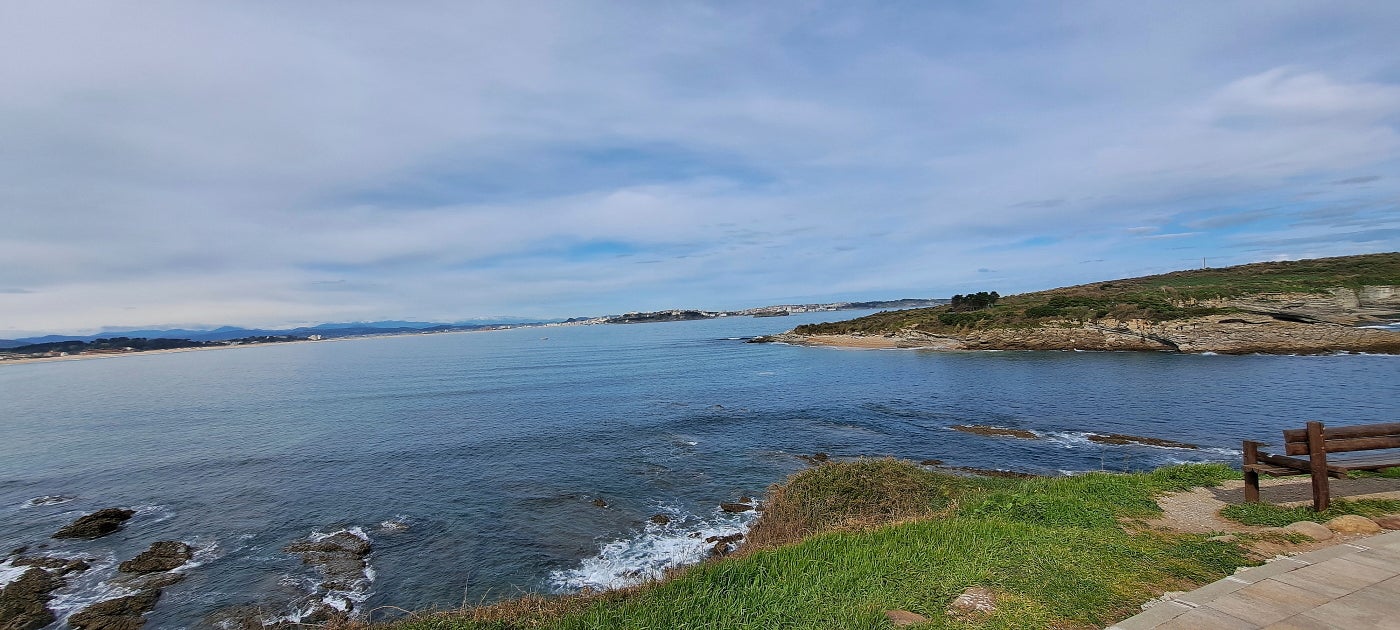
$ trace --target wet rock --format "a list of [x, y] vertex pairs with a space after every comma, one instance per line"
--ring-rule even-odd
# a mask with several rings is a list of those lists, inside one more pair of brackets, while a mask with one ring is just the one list
[[716, 542], [728, 544], [729, 543], [737, 542], [743, 539], [744, 534], [740, 533], [721, 536], [712, 536], [705, 538], [705, 543], [716, 543]]
[[596, 498], [592, 500], [592, 504], [597, 507], [602, 508], [606, 508], [610, 505], [606, 501], [600, 498]]
[[64, 582], [41, 568], [31, 567], [18, 578], [0, 589], [0, 628], [7, 630], [34, 630], [51, 624], [55, 619], [54, 613], [46, 607], [52, 591], [62, 586]]
[[80, 517], [54, 534], [52, 538], [78, 538], [95, 539], [109, 534], [119, 529], [124, 522], [135, 514], [134, 510], [119, 508], [106, 508], [90, 514]]
[[1010, 437], [1021, 439], [1040, 439], [1039, 435], [1029, 430], [990, 426], [984, 425], [955, 425], [950, 427], [951, 429], [963, 432], [987, 436]]
[[946, 610], [946, 614], [956, 619], [967, 622], [972, 622], [993, 612], [997, 609], [997, 595], [992, 591], [982, 587], [970, 587], [966, 589], [951, 602]]
[[30, 548], [26, 545], [15, 548], [12, 550], [10, 555], [19, 555], [25, 553]]
[[193, 556], [193, 551], [189, 545], [180, 541], [158, 541], [132, 559], [121, 563], [118, 570], [127, 573], [152, 573], [172, 570], [181, 566], [190, 560]]
[[1381, 528], [1392, 530], [1400, 530], [1400, 515], [1393, 514], [1379, 517], [1374, 520]]
[[268, 616], [267, 611], [261, 607], [253, 604], [243, 604], [225, 608], [210, 614], [204, 618], [201, 627], [216, 628], [223, 630], [265, 630], [266, 626], [262, 620]]
[[812, 455], [798, 455], [799, 459], [806, 461], [810, 465], [818, 465], [826, 463], [830, 460], [829, 454], [824, 452], [819, 452]]
[[1318, 541], [1331, 539], [1334, 535], [1328, 527], [1316, 522], [1308, 521], [1300, 521], [1286, 525], [1283, 529], [1293, 532], [1301, 534]]
[[665, 525], [671, 522], [670, 517], [664, 514], [657, 514], [650, 517], [649, 522], [660, 525]]
[[756, 508], [754, 505], [746, 503], [720, 503], [720, 509], [727, 513], [742, 513], [752, 511]]
[[91, 566], [84, 560], [42, 556], [28, 556], [16, 558], [11, 562], [15, 566], [31, 566], [49, 570], [59, 576], [63, 576], [69, 573], [80, 573], [85, 571]]
[[1097, 443], [1115, 445], [1137, 444], [1167, 448], [1198, 449], [1197, 445], [1165, 439], [1114, 433], [1108, 434], [1091, 434], [1086, 435], [1089, 440]]
[[365, 557], [371, 550], [370, 542], [349, 532], [344, 531], [316, 540], [309, 539], [294, 542], [283, 548], [286, 552], [299, 554], [304, 564], [317, 567], [321, 572], [323, 577], [322, 588], [329, 590], [353, 590], [359, 582], [364, 579], [367, 565]]
[[944, 464], [944, 460], [935, 459], [925, 459], [920, 461], [920, 465], [925, 466], [941, 466]]
[[924, 623], [928, 623], [930, 619], [922, 615], [908, 611], [902, 610], [890, 610], [885, 612], [886, 617], [894, 627], [901, 627]]
[[1381, 531], [1381, 527], [1377, 523], [1366, 517], [1355, 515], [1343, 515], [1330, 520], [1326, 523], [1326, 527], [1334, 532], [1343, 533], [1377, 533]]
[[348, 553], [354, 555], [364, 555], [369, 553], [371, 546], [368, 541], [350, 532], [343, 531], [315, 540], [308, 539], [293, 542], [284, 547], [284, 551], [291, 553], [319, 552], [326, 553]]
[[136, 630], [144, 626], [145, 620], [142, 615], [154, 608], [156, 602], [160, 595], [160, 590], [149, 590], [133, 595], [103, 601], [93, 604], [71, 616], [68, 621], [69, 625], [78, 630]]
[[1018, 471], [989, 469], [974, 467], [953, 467], [949, 469], [980, 476], [1003, 478], [1033, 478], [1038, 475]]

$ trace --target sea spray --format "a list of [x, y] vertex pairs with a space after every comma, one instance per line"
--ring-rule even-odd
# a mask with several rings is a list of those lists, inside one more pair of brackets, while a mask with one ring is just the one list
[[555, 593], [571, 593], [586, 589], [603, 590], [633, 586], [664, 577], [668, 570], [699, 563], [711, 556], [715, 543], [705, 539], [745, 534], [757, 518], [757, 512], [729, 513], [716, 508], [707, 517], [701, 517], [672, 506], [663, 506], [662, 511], [670, 521], [662, 523], [648, 522], [641, 531], [632, 536], [607, 542], [602, 545], [597, 555], [583, 559], [576, 568], [552, 571], [548, 578], [549, 585]]

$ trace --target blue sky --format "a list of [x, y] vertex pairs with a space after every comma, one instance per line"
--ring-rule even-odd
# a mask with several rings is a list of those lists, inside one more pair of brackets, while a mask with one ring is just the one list
[[1200, 266], [1400, 250], [1400, 2], [715, 3], [547, 2], [69, 2], [9, 3], [1, 9], [0, 121], [0, 336], [146, 326], [281, 325], [380, 319], [455, 321], [494, 316], [560, 317], [679, 307], [738, 308], [772, 303], [933, 296], [992, 289], [1005, 294]]

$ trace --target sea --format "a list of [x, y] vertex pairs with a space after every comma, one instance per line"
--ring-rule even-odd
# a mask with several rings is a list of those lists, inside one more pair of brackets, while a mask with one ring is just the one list
[[[62, 619], [89, 604], [129, 592], [112, 583], [117, 564], [160, 540], [185, 540], [197, 550], [183, 582], [167, 588], [147, 620], [150, 628], [209, 628], [230, 610], [253, 610], [266, 621], [296, 620], [324, 601], [365, 619], [393, 619], [405, 610], [448, 609], [531, 593], [564, 593], [632, 585], [708, 556], [705, 538], [743, 532], [757, 515], [722, 511], [719, 504], [761, 499], [767, 487], [806, 467], [817, 452], [835, 459], [887, 456], [964, 467], [1059, 475], [1144, 469], [1185, 462], [1238, 462], [1241, 439], [1279, 440], [1279, 431], [1311, 419], [1339, 425], [1400, 419], [1400, 356], [1224, 356], [1139, 353], [862, 350], [745, 343], [805, 323], [857, 317], [860, 311], [767, 318], [736, 317], [669, 323], [522, 328], [486, 332], [385, 337], [0, 366], [0, 554], [25, 546], [28, 553], [91, 559], [94, 566], [57, 592], [51, 606]], [[343, 532], [367, 539], [372, 546], [362, 578], [328, 591], [316, 570], [283, 548], [292, 541]], [[119, 532], [91, 541], [56, 540], [50, 535], [78, 516], [110, 506], [137, 510]], [[1198, 444], [1196, 449], [1101, 444], [1088, 437], [1111, 432]], [[964, 423], [1031, 430], [1036, 440], [972, 434], [949, 429]], [[0, 566], [0, 584], [20, 574], [7, 558]]]

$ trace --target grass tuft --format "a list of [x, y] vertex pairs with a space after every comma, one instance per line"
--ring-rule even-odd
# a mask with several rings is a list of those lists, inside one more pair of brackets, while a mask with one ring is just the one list
[[1310, 506], [1286, 507], [1263, 503], [1251, 503], [1230, 505], [1220, 511], [1222, 516], [1246, 525], [1271, 526], [1285, 526], [1293, 522], [1306, 521], [1324, 522], [1333, 518], [1347, 514], [1375, 517], [1400, 512], [1400, 500], [1376, 499], [1365, 499], [1351, 500], [1339, 499], [1331, 502], [1329, 509], [1323, 512], [1315, 512]]

